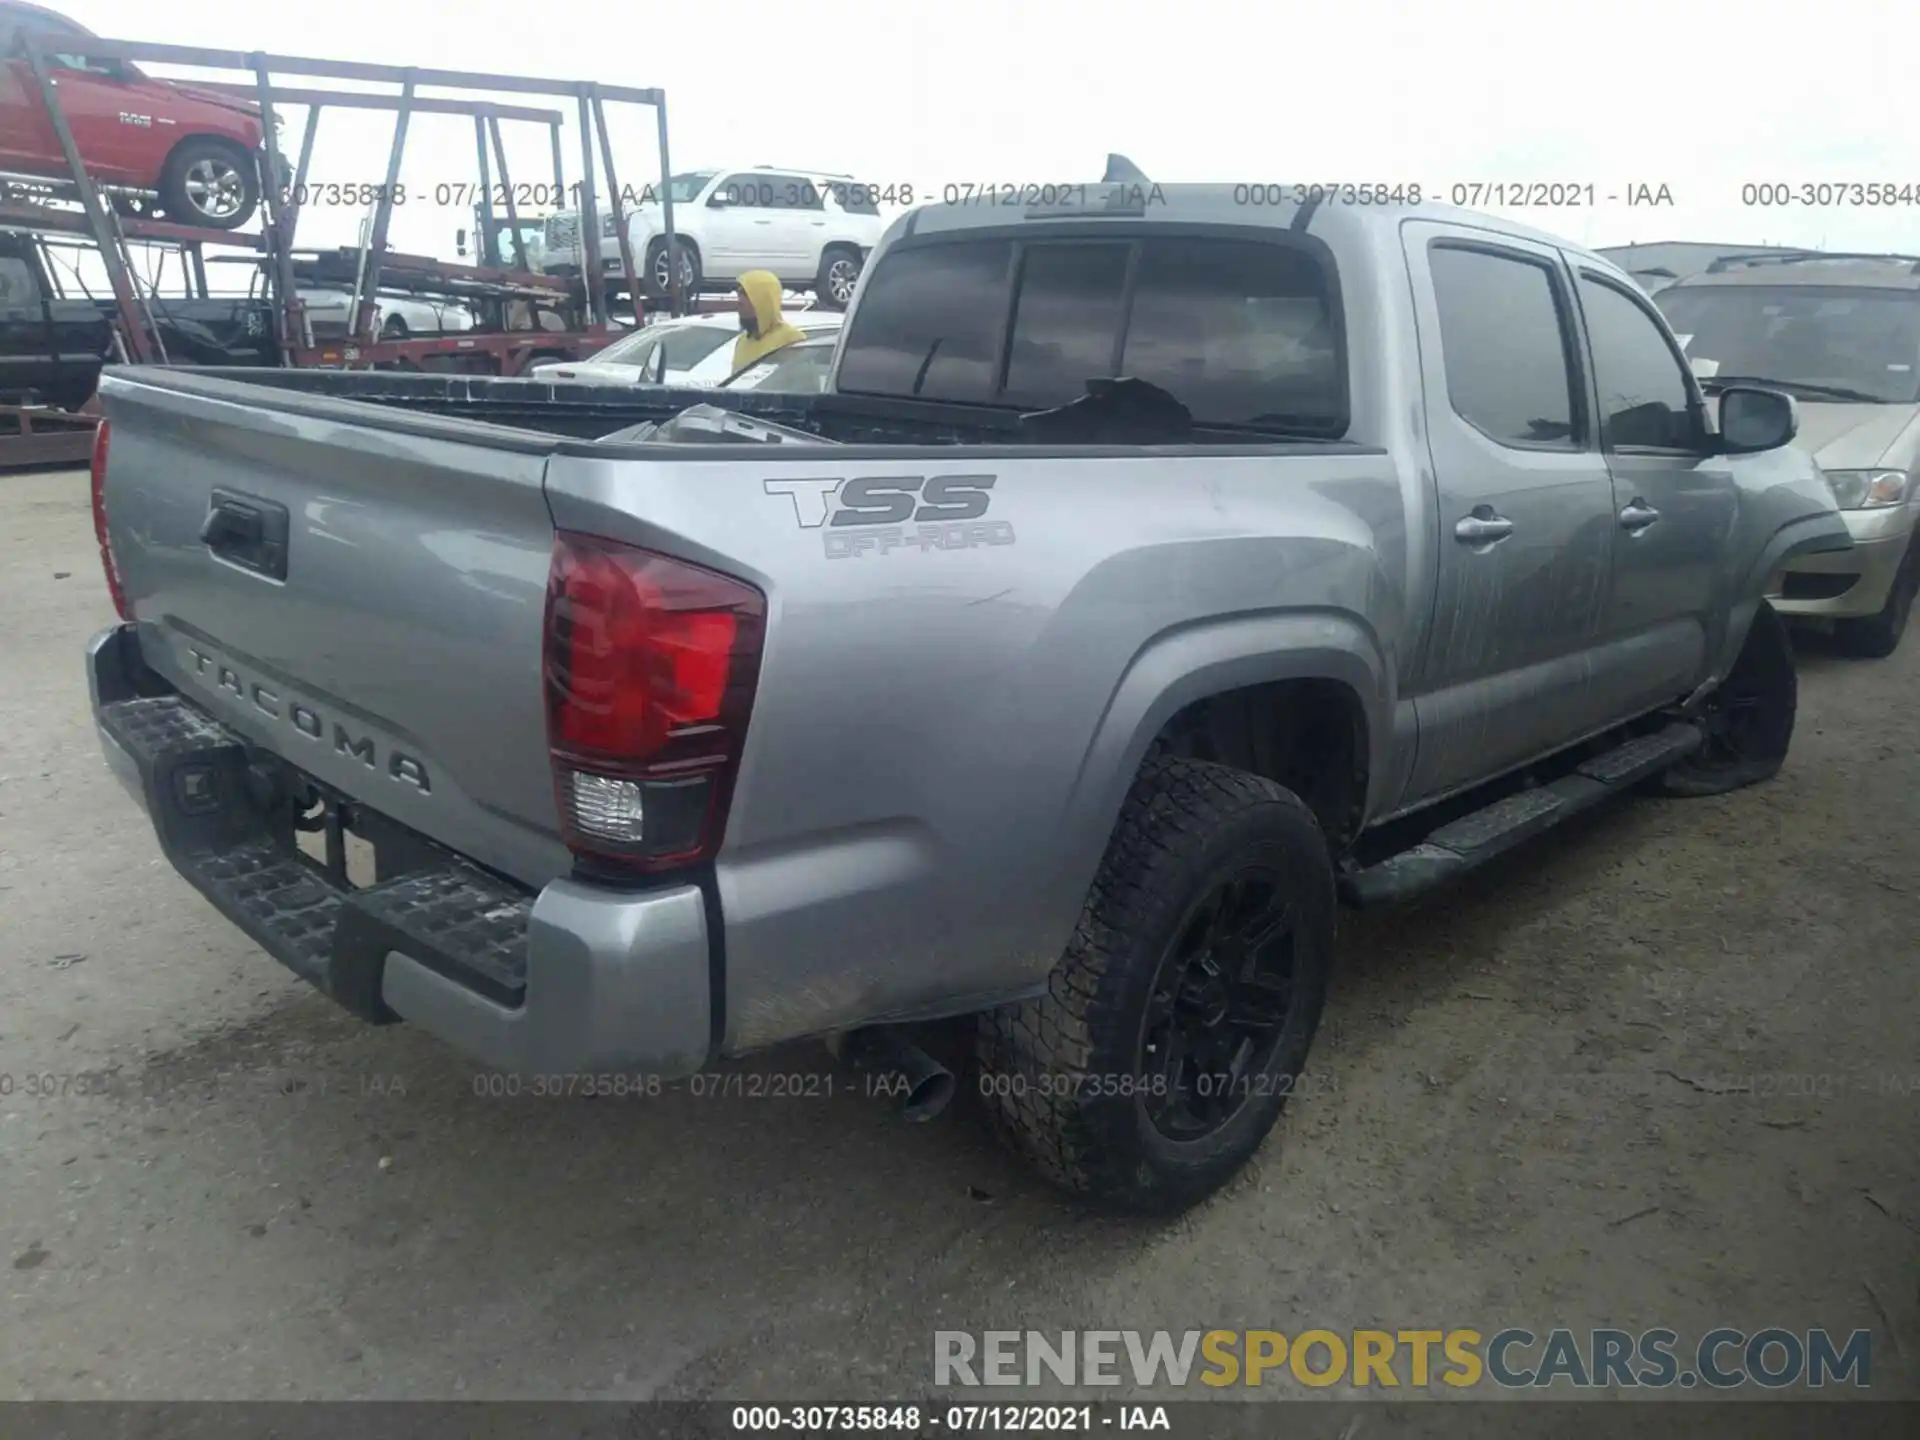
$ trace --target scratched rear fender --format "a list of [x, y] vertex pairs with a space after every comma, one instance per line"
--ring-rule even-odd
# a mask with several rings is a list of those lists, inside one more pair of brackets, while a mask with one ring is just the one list
[[1225, 688], [1247, 664], [1294, 645], [1290, 664], [1324, 650], [1332, 675], [1366, 687], [1369, 706], [1391, 698], [1390, 659], [1405, 624], [1405, 479], [1385, 455], [1355, 447], [1208, 456], [1171, 471], [1162, 456], [1009, 456], [992, 449], [827, 449], [784, 453], [701, 446], [605, 452], [566, 446], [549, 466], [547, 491], [557, 525], [608, 534], [748, 578], [768, 596], [767, 638], [743, 760], [716, 874], [727, 943], [728, 1049], [882, 1016], [959, 1012], [1040, 984], [1072, 929], [1139, 750], [1195, 676]]

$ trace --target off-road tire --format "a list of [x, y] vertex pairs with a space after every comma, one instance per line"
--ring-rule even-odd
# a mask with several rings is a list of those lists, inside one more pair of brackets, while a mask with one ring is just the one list
[[[245, 225], [254, 215], [260, 200], [259, 170], [255, 157], [233, 142], [214, 137], [194, 136], [180, 142], [167, 157], [157, 186], [162, 214], [175, 223], [209, 229], [232, 230]], [[195, 166], [203, 162], [232, 168], [242, 188], [237, 208], [223, 216], [210, 215], [198, 207], [189, 193], [189, 180]]]
[[[1332, 862], [1320, 825], [1301, 799], [1268, 780], [1221, 765], [1178, 759], [1149, 761], [1131, 788], [1074, 934], [1040, 998], [981, 1015], [977, 1049], [981, 1094], [998, 1133], [1050, 1180], [1100, 1208], [1163, 1215], [1182, 1212], [1221, 1188], [1246, 1164], [1278, 1120], [1306, 1058], [1323, 1006], [1331, 965], [1336, 900]], [[1216, 1131], [1194, 1141], [1174, 1141], [1157, 1129], [1138, 1094], [1123, 1093], [1144, 1074], [1146, 1015], [1161, 966], [1199, 903], [1235, 872], [1257, 862], [1279, 876], [1293, 914], [1292, 996], [1274, 1048], [1239, 1107]]]
[[[856, 284], [863, 265], [857, 250], [842, 244], [827, 247], [823, 254], [819, 271], [814, 283], [816, 305], [821, 311], [843, 311], [851, 300], [852, 284]], [[839, 272], [835, 268], [851, 266], [852, 274], [845, 296], [836, 296], [834, 291]]]
[[1910, 543], [1882, 609], [1873, 616], [1838, 620], [1834, 626], [1835, 643], [1844, 653], [1857, 658], [1880, 659], [1892, 655], [1899, 645], [1920, 587], [1920, 544]]
[[1790, 637], [1785, 623], [1771, 605], [1762, 600], [1742, 649], [1728, 675], [1708, 698], [1699, 721], [1708, 734], [1704, 746], [1655, 779], [1656, 788], [1665, 794], [1683, 797], [1721, 795], [1771, 778], [1779, 772], [1790, 747], [1797, 708], [1797, 675]]

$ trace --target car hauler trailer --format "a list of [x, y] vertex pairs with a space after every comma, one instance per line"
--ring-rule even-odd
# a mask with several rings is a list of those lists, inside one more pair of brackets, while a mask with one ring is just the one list
[[[99, 62], [143, 61], [246, 73], [251, 80], [194, 82], [197, 89], [216, 90], [258, 103], [263, 120], [259, 228], [253, 232], [201, 228], [130, 212], [140, 199], [100, 183], [80, 150], [56, 80], [62, 62], [46, 39], [23, 30], [17, 44], [67, 164], [65, 175], [0, 176], [0, 227], [89, 238], [106, 273], [115, 336], [114, 357], [132, 363], [171, 363], [129, 246], [157, 246], [177, 251], [188, 294], [207, 294], [207, 249], [227, 251], [258, 268], [270, 306], [273, 354], [286, 367], [439, 369], [514, 375], [537, 359], [577, 359], [607, 343], [611, 320], [604, 292], [537, 272], [502, 254], [501, 235], [524, 232], [501, 132], [502, 120], [544, 124], [548, 129], [553, 186], [595, 219], [586, 241], [596, 267], [600, 262], [598, 214], [603, 176], [636, 325], [645, 319], [626, 234], [625, 206], [608, 125], [609, 102], [651, 107], [662, 178], [670, 172], [665, 97], [658, 89], [225, 50], [161, 43], [61, 36], [58, 53]], [[345, 336], [315, 338], [300, 296], [302, 275], [340, 270], [340, 252], [300, 252], [295, 239], [320, 114], [327, 108], [391, 110], [395, 118], [383, 184], [377, 187], [364, 243], [352, 250], [352, 310]], [[391, 252], [387, 238], [410, 119], [414, 114], [464, 114], [473, 119], [479, 174], [476, 264]], [[481, 321], [470, 331], [397, 340], [381, 338], [375, 327], [380, 294], [432, 297], [467, 305]], [[580, 180], [567, 185], [561, 112], [463, 96], [421, 95], [423, 87], [572, 98], [580, 136]], [[280, 149], [275, 105], [302, 105], [308, 110], [296, 161], [292, 166]], [[275, 79], [290, 76], [395, 86], [397, 94], [289, 86]], [[0, 468], [10, 463], [5, 432], [0, 432]], [[687, 299], [675, 294], [669, 302], [677, 314]]]

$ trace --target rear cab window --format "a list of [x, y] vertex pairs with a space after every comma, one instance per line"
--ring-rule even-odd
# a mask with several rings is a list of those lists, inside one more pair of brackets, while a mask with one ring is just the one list
[[863, 278], [864, 293], [850, 329], [836, 387], [839, 391], [965, 403], [988, 403], [998, 394], [1001, 345], [1015, 249], [1012, 241], [962, 240], [895, 250]]
[[1086, 394], [1089, 380], [1125, 376], [1156, 385], [1187, 407], [1199, 427], [1337, 438], [1347, 431], [1348, 399], [1343, 327], [1332, 260], [1316, 243], [1279, 232], [1257, 238], [1166, 232], [1129, 235], [1106, 232], [1028, 239], [944, 238], [895, 247], [873, 270], [846, 337], [835, 389], [847, 393], [1035, 410], [1064, 405]]

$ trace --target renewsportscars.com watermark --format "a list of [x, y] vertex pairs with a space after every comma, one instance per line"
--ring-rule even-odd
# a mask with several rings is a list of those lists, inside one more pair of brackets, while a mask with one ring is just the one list
[[1629, 1389], [1870, 1386], [1872, 1333], [1855, 1329], [1842, 1340], [1826, 1330], [1714, 1328], [1689, 1347], [1671, 1329], [1554, 1329], [1542, 1335], [1515, 1326], [1487, 1334], [1475, 1329], [1170, 1331], [935, 1331], [934, 1384], [945, 1387], [1091, 1386], [1258, 1387], [1264, 1383], [1422, 1389], [1436, 1382], [1451, 1387]]

